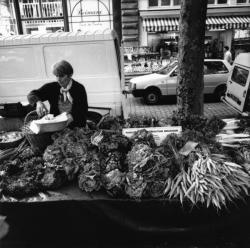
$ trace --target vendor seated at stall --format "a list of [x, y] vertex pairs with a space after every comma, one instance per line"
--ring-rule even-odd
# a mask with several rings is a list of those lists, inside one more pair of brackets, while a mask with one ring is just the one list
[[69, 123], [69, 127], [85, 127], [86, 123], [86, 119], [88, 108], [88, 104], [86, 91], [84, 86], [72, 79], [73, 72], [73, 68], [69, 62], [63, 60], [53, 65], [53, 73], [56, 77], [56, 81], [44, 84], [43, 86], [38, 89], [31, 91], [28, 95], [28, 100], [31, 105], [36, 107], [37, 114], [41, 117], [48, 114], [48, 110], [43, 102], [48, 101], [50, 105], [50, 114], [53, 114], [55, 116], [61, 114], [59, 113], [67, 112], [70, 120]]

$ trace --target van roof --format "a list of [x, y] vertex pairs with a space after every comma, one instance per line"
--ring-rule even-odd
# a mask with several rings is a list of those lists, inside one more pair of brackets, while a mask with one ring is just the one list
[[242, 66], [250, 67], [250, 53], [240, 53], [235, 59], [234, 63], [237, 64], [244, 65]]
[[52, 33], [36, 34], [16, 35], [4, 36], [0, 36], [0, 46], [16, 45], [29, 44], [50, 43], [58, 42], [73, 41], [78, 41], [99, 40], [113, 40], [116, 36], [114, 31], [110, 29], [107, 29], [103, 30], [98, 30], [91, 32], [84, 32], [80, 31], [74, 32], [58, 32]]

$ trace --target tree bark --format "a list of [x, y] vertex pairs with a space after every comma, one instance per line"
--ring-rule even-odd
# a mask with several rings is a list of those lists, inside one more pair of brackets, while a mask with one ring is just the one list
[[182, 114], [186, 116], [193, 114], [203, 115], [203, 103], [204, 99], [203, 95], [204, 83], [203, 74], [204, 52], [204, 45], [206, 21], [207, 0], [182, 0], [181, 5], [180, 19], [179, 23], [180, 35], [178, 47], [178, 61], [179, 65], [177, 95], [177, 105], [178, 113]]

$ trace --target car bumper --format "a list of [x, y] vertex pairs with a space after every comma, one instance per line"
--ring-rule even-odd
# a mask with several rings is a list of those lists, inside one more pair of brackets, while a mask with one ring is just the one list
[[137, 89], [136, 90], [132, 90], [131, 92], [134, 97], [143, 97], [145, 94], [145, 90]]

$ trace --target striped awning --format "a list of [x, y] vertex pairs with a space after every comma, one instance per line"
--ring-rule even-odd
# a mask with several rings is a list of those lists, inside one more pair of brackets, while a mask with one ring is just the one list
[[[250, 28], [250, 16], [227, 16], [223, 17], [207, 17], [206, 22], [206, 30], [211, 30], [242, 29]], [[154, 32], [173, 31], [178, 31], [179, 29], [179, 18], [144, 18], [143, 21], [143, 26], [147, 32]]]

